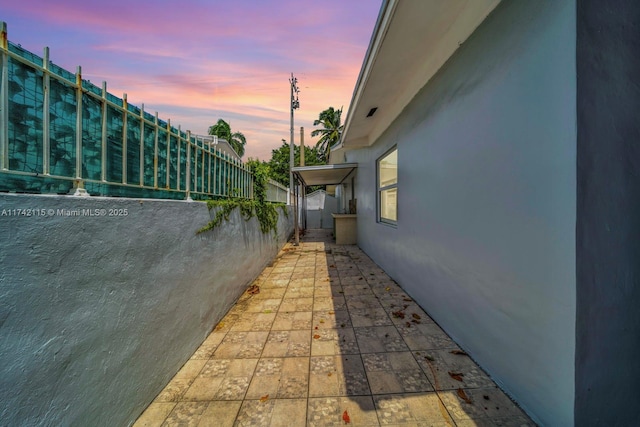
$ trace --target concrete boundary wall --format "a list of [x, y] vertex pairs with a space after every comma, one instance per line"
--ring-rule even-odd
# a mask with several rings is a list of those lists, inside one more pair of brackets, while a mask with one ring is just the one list
[[[278, 236], [261, 234], [256, 218], [244, 222], [236, 209], [229, 222], [211, 231], [196, 235], [196, 231], [213, 217], [204, 203], [176, 201], [0, 194], [0, 403], [0, 420], [8, 425], [130, 425], [186, 361], [251, 282], [276, 255], [292, 231], [292, 216], [279, 215]], [[20, 210], [29, 210], [30, 216], [22, 215]]]

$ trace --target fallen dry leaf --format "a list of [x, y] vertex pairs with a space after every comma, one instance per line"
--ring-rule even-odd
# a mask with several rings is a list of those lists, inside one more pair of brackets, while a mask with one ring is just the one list
[[268, 400], [269, 399], [269, 395], [268, 394], [266, 395], [261, 397], [260, 400], [262, 402], [264, 402]]
[[220, 322], [216, 327], [215, 330], [217, 331], [223, 328], [224, 326], [224, 322]]
[[411, 321], [413, 323], [418, 324], [422, 323], [418, 320], [415, 320], [415, 319]]
[[342, 418], [345, 423], [348, 424], [351, 422], [347, 411], [346, 409], [343, 413]]
[[430, 355], [425, 355], [424, 358], [429, 361], [435, 361], [434, 357], [433, 357]]
[[458, 381], [463, 382], [463, 378], [461, 378], [465, 375], [463, 373], [459, 373], [450, 371], [448, 371], [449, 376], [454, 379]]
[[385, 290], [386, 291], [388, 292], [392, 289], [390, 287], [386, 287]]
[[403, 298], [403, 301], [410, 302], [412, 302], [412, 299], [410, 298], [405, 298], [407, 297]]
[[413, 318], [418, 320], [421, 319], [421, 316], [415, 313], [412, 313], [412, 316]]
[[332, 375], [331, 371], [330, 373], [327, 374], [328, 377], [331, 377]]
[[470, 404], [472, 403], [472, 400], [470, 399], [462, 388], [458, 388], [457, 391], [458, 396], [467, 403]]
[[405, 318], [405, 314], [401, 311], [394, 311], [396, 312], [392, 312], [392, 315], [397, 318], [403, 319]]
[[450, 351], [451, 354], [458, 355], [466, 355], [468, 354], [464, 351], [460, 350], [454, 350]]
[[260, 290], [259, 286], [255, 285], [253, 285], [247, 289], [247, 293], [251, 295], [259, 294]]
[[405, 326], [409, 328], [410, 326], [411, 328], [411, 323], [409, 322], [404, 323], [407, 325]]
[[335, 312], [333, 311], [329, 311], [328, 314], [331, 315], [335, 314]]
[[320, 337], [320, 335], [316, 334], [312, 337], [315, 339], [319, 339]]

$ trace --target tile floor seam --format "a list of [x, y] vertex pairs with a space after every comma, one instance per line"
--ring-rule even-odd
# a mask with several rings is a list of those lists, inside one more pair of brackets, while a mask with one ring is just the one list
[[[307, 417], [309, 401], [308, 402], [309, 396], [309, 377], [308, 379], [309, 374], [307, 374], [307, 395], [305, 399], [305, 412], [304, 416], [305, 422], [305, 426], [307, 423]], [[285, 291], [281, 300], [281, 305], [284, 300], [284, 297], [291, 286], [291, 277], [290, 277], [286, 286]], [[309, 331], [309, 350], [311, 347], [311, 339], [310, 337], [311, 331]], [[275, 322], [275, 318], [269, 332], [269, 336], [273, 330], [273, 325]], [[283, 399], [277, 393], [275, 399]], [[310, 361], [310, 353], [309, 355], [307, 365], [309, 365]], [[289, 333], [288, 342], [291, 338], [291, 335]], [[309, 371], [309, 366], [307, 366], [307, 373]], [[293, 329], [289, 328], [288, 330], [289, 332]], [[262, 353], [264, 355], [264, 347]], [[287, 357], [285, 353], [284, 359]], [[288, 399], [296, 399], [292, 397]], [[278, 312], [279, 312], [280, 307], [279, 305]], [[297, 260], [299, 261], [300, 256]], [[280, 377], [279, 381], [282, 379]], [[295, 266], [294, 271], [295, 273]], [[266, 342], [265, 347], [266, 349]], [[268, 336], [267, 339], [268, 342]]]
[[[272, 326], [267, 333], [267, 336], [265, 340], [265, 343], [257, 358], [257, 362], [250, 379], [249, 384], [244, 392], [242, 398], [238, 401], [240, 401], [240, 405], [236, 414], [234, 418], [234, 426], [239, 422], [238, 419], [242, 414], [242, 409], [246, 401], [247, 401], [246, 396], [252, 381], [255, 376], [255, 372], [264, 352], [264, 348], [266, 347], [266, 343], [271, 332]], [[273, 269], [266, 278], [267, 281], [273, 273]], [[251, 295], [250, 298], [247, 298], [246, 301], [252, 301], [254, 295]], [[277, 259], [275, 262], [271, 264], [275, 266], [277, 263]]]
[[[363, 365], [365, 377], [367, 378], [367, 385], [369, 390], [369, 394], [363, 395], [370, 398], [372, 402], [378, 425], [380, 426], [382, 425], [382, 421], [379, 414], [377, 409], [376, 409], [373, 391], [371, 389], [370, 385], [371, 383], [369, 375], [367, 371], [364, 367], [364, 362], [362, 359], [362, 350], [356, 334], [356, 328], [351, 320], [352, 316], [351, 311], [345, 297], [345, 307], [351, 321], [351, 326], [354, 331], [354, 337], [357, 349], [358, 349], [358, 355], [360, 360]], [[340, 286], [344, 296], [344, 287], [339, 271], [338, 273], [338, 277], [340, 281]], [[362, 272], [358, 266], [357, 268], [362, 276]]]
[[[374, 409], [376, 416], [377, 422], [380, 427], [383, 423], [380, 414], [376, 407], [376, 403], [374, 399], [374, 394], [371, 388], [371, 383], [370, 376], [368, 372], [364, 366], [364, 362], [362, 358], [363, 353], [358, 339], [357, 340], [356, 328], [353, 324], [353, 322], [351, 322], [354, 331], [354, 335], [359, 354], [360, 359], [363, 364], [363, 367], [365, 371], [365, 376], [367, 379], [367, 383], [369, 390], [369, 395], [373, 404]], [[345, 300], [345, 305], [351, 319], [351, 310], [346, 302], [346, 297]], [[363, 277], [365, 276], [359, 266], [356, 264], [359, 274]], [[369, 284], [366, 285], [370, 288]], [[341, 285], [342, 287], [342, 280]]]
[[[310, 387], [311, 383], [310, 362], [311, 364], [311, 351], [313, 343], [311, 336], [313, 329], [313, 310], [315, 302], [315, 297], [312, 306], [312, 316], [309, 333], [310, 340], [309, 349], [310, 349], [309, 354], [309, 365], [308, 372], [307, 391], [307, 395], [305, 400], [306, 404], [305, 409], [305, 426], [309, 425], [308, 421], [309, 413], [309, 404], [310, 404], [309, 400], [311, 393]], [[314, 284], [313, 282], [314, 293], [315, 295], [315, 276], [317, 269], [314, 262]]]
[[[442, 401], [435, 386], [434, 385], [420, 366], [413, 352], [411, 352], [412, 356], [414, 359], [420, 370], [420, 371], [424, 373], [429, 383], [434, 390], [433, 393], [436, 394], [441, 410], [444, 409], [452, 422], [457, 426], [457, 424], [451, 415]], [[391, 322], [394, 329], [398, 333], [405, 345], [409, 348], [409, 346], [405, 339], [401, 333], [397, 324], [393, 322], [389, 315], [387, 310], [385, 310], [387, 317]], [[378, 410], [376, 410], [376, 416], [378, 420], [378, 424], [382, 426], [382, 421]], [[359, 273], [362, 277], [366, 277], [364, 273], [357, 263], [356, 263]], [[371, 384], [369, 373], [365, 368], [365, 374], [370, 385]], [[356, 338], [357, 345], [361, 355], [363, 354], [359, 346], [359, 343]], [[375, 298], [379, 303], [379, 298], [376, 294]], [[368, 288], [371, 289], [371, 284], [367, 283]], [[373, 400], [373, 391], [370, 390], [372, 398]], [[423, 393], [421, 392], [416, 392], [416, 394]], [[449, 420], [445, 419], [448, 424]], [[351, 310], [348, 308], [348, 304], [346, 309]], [[354, 331], [356, 329], [354, 326]], [[350, 310], [349, 314], [351, 315]], [[375, 401], [374, 404], [375, 407]]]

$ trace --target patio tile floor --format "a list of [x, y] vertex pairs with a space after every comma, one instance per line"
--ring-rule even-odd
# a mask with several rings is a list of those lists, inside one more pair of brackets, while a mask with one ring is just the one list
[[326, 230], [309, 230], [297, 247], [287, 244], [274, 261], [253, 283], [261, 289], [256, 295], [244, 294], [184, 366], [137, 420], [133, 427], [152, 426], [523, 426], [536, 426], [390, 277], [356, 246], [336, 246]]

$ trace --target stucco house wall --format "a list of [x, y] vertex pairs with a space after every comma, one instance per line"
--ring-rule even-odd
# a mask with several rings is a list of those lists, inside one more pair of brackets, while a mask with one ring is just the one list
[[[509, 1], [501, 3], [371, 147], [346, 152], [346, 162], [357, 162], [358, 244], [436, 319], [536, 421], [551, 425], [573, 425], [574, 415], [574, 373], [576, 308], [575, 237], [576, 211], [576, 26], [575, 1], [548, 2]], [[398, 145], [398, 227], [377, 223], [376, 160], [390, 148]]]

